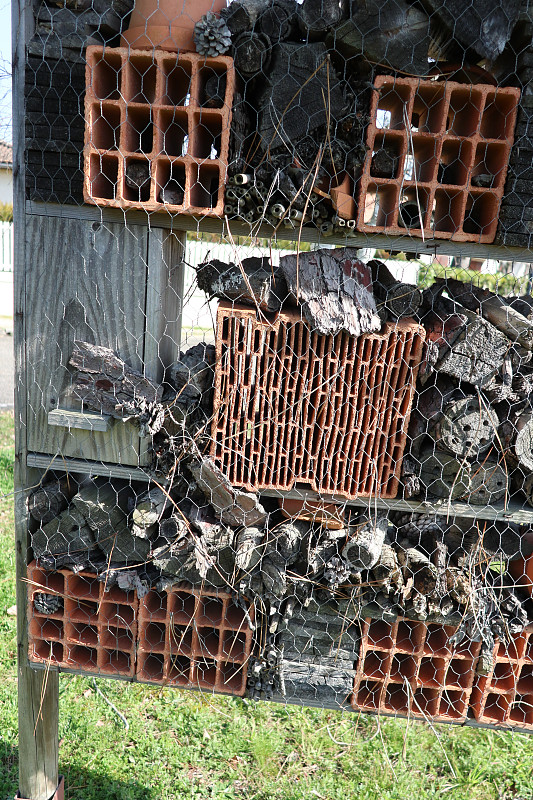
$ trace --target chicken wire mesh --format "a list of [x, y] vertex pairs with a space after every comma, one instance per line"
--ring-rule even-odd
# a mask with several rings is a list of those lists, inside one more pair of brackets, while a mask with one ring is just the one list
[[37, 665], [250, 697], [457, 723], [475, 723], [533, 730], [533, 471], [531, 234], [533, 17], [528, 3], [437, 3], [250, 0], [191, 8], [129, 0], [36, 2], [25, 68], [25, 172], [27, 241], [32, 244], [32, 270], [27, 276], [23, 385], [26, 459], [33, 478], [27, 490], [29, 659]]

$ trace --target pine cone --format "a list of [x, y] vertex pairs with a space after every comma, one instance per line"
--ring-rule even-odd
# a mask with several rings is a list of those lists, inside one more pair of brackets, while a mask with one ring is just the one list
[[194, 31], [194, 40], [197, 52], [201, 55], [208, 57], [212, 57], [226, 53], [229, 49], [231, 45], [231, 33], [223, 18], [217, 16], [212, 12], [208, 12], [195, 24]]

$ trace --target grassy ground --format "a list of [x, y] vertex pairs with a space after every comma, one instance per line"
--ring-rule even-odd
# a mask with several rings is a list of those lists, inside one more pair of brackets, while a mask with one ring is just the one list
[[[449, 797], [458, 800], [531, 800], [533, 796], [533, 739], [524, 735], [437, 726], [433, 729], [423, 724], [353, 715], [222, 698], [99, 679], [98, 686], [128, 720], [129, 730], [95, 690], [93, 680], [63, 674], [60, 679], [60, 771], [65, 775], [68, 800], [191, 800], [195, 798], [263, 800], [394, 800]], [[14, 603], [13, 498], [7, 495], [0, 504], [0, 800], [12, 797], [17, 787], [17, 751], [15, 646], [15, 619], [5, 612]], [[13, 416], [0, 413], [0, 493], [8, 494], [12, 488]]]

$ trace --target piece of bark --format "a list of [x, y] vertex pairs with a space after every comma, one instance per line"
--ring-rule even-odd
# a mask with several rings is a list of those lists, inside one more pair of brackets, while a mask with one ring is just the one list
[[162, 387], [157, 386], [139, 372], [131, 368], [116, 354], [111, 349], [76, 340], [69, 364], [77, 370], [72, 386], [72, 394], [92, 409], [104, 414], [108, 414], [118, 419], [126, 420], [140, 415], [146, 407], [159, 404], [162, 396]]
[[350, 525], [346, 544], [342, 550], [342, 555], [355, 571], [370, 569], [378, 562], [384, 543], [388, 525], [388, 518], [383, 512], [374, 516], [362, 515], [354, 525]]
[[468, 309], [479, 313], [512, 341], [516, 341], [528, 350], [533, 349], [533, 321], [525, 317], [505, 302], [503, 298], [486, 289], [482, 289], [471, 284], [454, 279], [437, 279], [436, 285], [445, 287], [447, 294]]
[[98, 552], [95, 538], [84, 517], [74, 508], [69, 508], [58, 517], [52, 520], [35, 531], [31, 536], [31, 543], [35, 559], [51, 558], [56, 568], [66, 565], [85, 565], [92, 556], [97, 556]]
[[150, 542], [133, 536], [128, 526], [126, 515], [120, 506], [123, 502], [120, 497], [120, 492], [108, 482], [103, 484], [91, 484], [83, 487], [72, 499], [72, 504], [83, 517], [91, 530], [100, 548], [111, 562], [126, 563], [142, 563], [146, 561], [152, 548]]
[[28, 497], [28, 510], [31, 517], [42, 525], [45, 525], [53, 519], [59, 516], [61, 512], [67, 508], [71, 498], [78, 488], [78, 483], [70, 475], [66, 475], [60, 478], [51, 480], [41, 486]]
[[195, 479], [199, 489], [204, 495], [207, 501], [213, 508], [217, 517], [227, 524], [234, 526], [245, 526], [260, 525], [265, 521], [267, 516], [266, 512], [259, 502], [257, 495], [233, 488], [227, 479], [211, 460], [204, 457], [199, 456], [192, 459], [187, 467]]
[[404, 583], [403, 577], [396, 551], [391, 544], [388, 537], [386, 535], [378, 561], [373, 565], [372, 572], [376, 586], [381, 588], [386, 593], [401, 591], [403, 587]]
[[142, 531], [147, 531], [155, 526], [166, 512], [173, 507], [173, 502], [168, 491], [164, 491], [158, 487], [153, 487], [138, 496], [131, 516], [134, 524], [139, 531], [135, 533], [142, 538], [149, 538], [148, 534], [142, 535]]
[[371, 271], [374, 295], [379, 303], [383, 303], [391, 315], [395, 318], [415, 315], [420, 309], [422, 302], [422, 292], [418, 287], [396, 280], [383, 262], [376, 260], [372, 260], [367, 264]]
[[287, 296], [287, 286], [283, 275], [280, 270], [271, 267], [269, 258], [252, 257], [243, 259], [239, 266], [233, 263], [227, 264], [216, 259], [209, 259], [198, 266], [196, 277], [199, 288], [206, 292], [210, 299], [216, 297], [221, 299], [253, 306], [267, 312], [277, 312]]
[[428, 53], [430, 45], [430, 20], [422, 10], [401, 0], [368, 0], [364, 2], [352, 4], [350, 18], [336, 27], [330, 36], [332, 45], [347, 59], [362, 55], [370, 62], [413, 75], [425, 75], [429, 72]]
[[431, 562], [428, 556], [419, 549], [410, 547], [404, 548], [400, 547], [397, 552], [398, 560], [403, 569], [404, 584], [406, 585], [411, 577], [414, 587], [421, 595], [432, 595], [436, 588], [438, 576], [436, 567]]
[[344, 329], [354, 336], [379, 330], [381, 325], [372, 293], [371, 278], [368, 267], [359, 260], [356, 248], [341, 248], [332, 250], [321, 250], [284, 256], [280, 260], [280, 267], [285, 277], [289, 291], [296, 302], [302, 305], [307, 320], [312, 329], [324, 335], [335, 335]]
[[466, 397], [444, 405], [443, 411], [429, 428], [428, 432], [436, 442], [439, 448], [460, 458], [476, 459], [493, 445], [499, 424], [498, 415], [481, 397]]

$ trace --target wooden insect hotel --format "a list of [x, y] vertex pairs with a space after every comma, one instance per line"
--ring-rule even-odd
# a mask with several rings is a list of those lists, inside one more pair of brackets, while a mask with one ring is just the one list
[[14, 3], [16, 446], [16, 513], [21, 799], [48, 800], [65, 796], [58, 770], [58, 685], [63, 671], [276, 702], [533, 732], [533, 16], [529, 3], [472, 2], [473, 13], [454, 24], [463, 8], [456, 0], [352, 4], [331, 0], [235, 0], [185, 12], [147, 0]]

